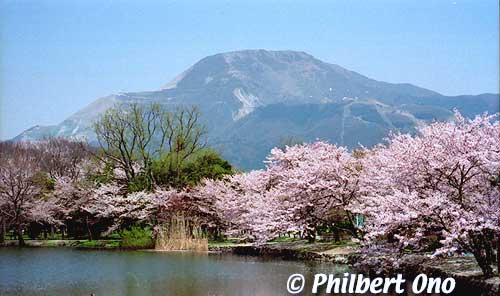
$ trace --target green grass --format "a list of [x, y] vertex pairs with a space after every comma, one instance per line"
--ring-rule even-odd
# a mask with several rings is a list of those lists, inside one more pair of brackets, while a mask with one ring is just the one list
[[136, 226], [134, 226], [129, 229], [124, 230], [120, 232], [121, 239], [122, 239], [121, 243], [121, 247], [126, 248], [134, 248], [141, 249], [154, 248], [154, 242], [152, 238], [152, 230], [148, 227], [144, 228]]
[[106, 235], [106, 239], [121, 239], [121, 237], [120, 232], [114, 232], [112, 233], [107, 236]]
[[283, 237], [278, 237], [268, 242], [273, 243], [289, 242], [293, 242], [301, 240], [298, 238], [291, 237], [285, 236], [281, 236]]
[[148, 227], [142, 228], [144, 227], [135, 226], [118, 232], [113, 233], [108, 236], [106, 240], [102, 240], [82, 241], [78, 242], [75, 246], [79, 248], [100, 249], [114, 249], [118, 248], [135, 249], [143, 249], [154, 248], [154, 242], [152, 238], [152, 230]]
[[44, 244], [44, 246], [50, 247], [54, 247], [58, 246], [58, 243], [55, 241], [46, 241]]
[[75, 243], [74, 246], [78, 247], [79, 248], [100, 249], [112, 249], [119, 248], [120, 246], [120, 241], [116, 240], [94, 240], [90, 241], [80, 241]]

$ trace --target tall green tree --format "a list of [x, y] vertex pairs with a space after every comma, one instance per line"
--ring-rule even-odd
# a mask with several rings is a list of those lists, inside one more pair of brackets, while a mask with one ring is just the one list
[[170, 170], [176, 174], [178, 180], [180, 176], [180, 169], [186, 160], [205, 146], [204, 137], [206, 133], [205, 129], [200, 122], [200, 113], [196, 107], [180, 107], [172, 111], [167, 110], [160, 105], [155, 103], [147, 105], [135, 103], [123, 104], [108, 110], [94, 123], [94, 129], [102, 154], [99, 158], [108, 165], [114, 166], [123, 171], [127, 184], [133, 184], [132, 188], [137, 190], [146, 189], [151, 189], [156, 183], [152, 169], [153, 160], [166, 154], [170, 156], [168, 165]]
[[203, 179], [220, 179], [224, 176], [233, 173], [233, 169], [230, 163], [224, 159], [214, 150], [207, 148], [201, 150], [187, 158], [179, 169], [179, 171], [170, 168], [172, 154], [166, 154], [153, 162], [153, 173], [156, 179], [159, 184], [177, 187], [193, 186], [198, 184]]

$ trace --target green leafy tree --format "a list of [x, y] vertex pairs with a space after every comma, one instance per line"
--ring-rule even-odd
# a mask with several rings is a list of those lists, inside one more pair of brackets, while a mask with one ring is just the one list
[[183, 165], [178, 170], [173, 170], [171, 165], [172, 161], [171, 157], [177, 157], [176, 155], [168, 154], [163, 155], [160, 159], [155, 160], [153, 164], [153, 173], [159, 184], [177, 187], [193, 186], [197, 184], [203, 179], [221, 179], [224, 175], [233, 174], [233, 169], [230, 163], [222, 158], [216, 151], [207, 148], [197, 152], [184, 161]]
[[205, 128], [199, 122], [200, 114], [197, 108], [180, 107], [172, 111], [166, 110], [159, 104], [152, 104], [148, 105], [133, 103], [120, 105], [105, 112], [94, 124], [94, 130], [103, 155], [96, 154], [105, 164], [114, 166], [122, 171], [130, 190], [152, 189], [156, 183], [152, 169], [153, 160], [164, 155], [168, 155], [168, 168], [175, 176], [174, 186], [181, 179], [181, 169], [185, 161], [204, 147]]

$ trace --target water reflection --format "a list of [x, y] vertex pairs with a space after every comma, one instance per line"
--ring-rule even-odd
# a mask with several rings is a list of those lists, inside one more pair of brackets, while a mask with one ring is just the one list
[[[92, 251], [56, 248], [23, 249], [3, 248], [0, 252], [0, 295], [89, 295], [93, 294], [97, 296], [132, 295], [288, 295], [286, 288], [287, 279], [292, 274], [297, 273], [304, 274], [306, 281], [305, 291], [311, 291], [314, 274], [320, 273], [335, 274], [341, 277], [346, 272], [352, 272], [348, 266], [314, 262], [301, 262], [231, 255], [135, 251]], [[475, 295], [463, 287], [457, 287], [455, 295]], [[410, 281], [408, 281], [406, 291], [410, 291]], [[299, 295], [308, 295], [311, 293], [302, 293]], [[403, 295], [412, 295], [410, 292]]]
[[134, 251], [86, 251], [70, 249], [45, 249], [0, 249], [0, 295], [88, 295], [92, 294], [99, 295], [286, 295], [286, 281], [291, 273], [301, 273], [311, 279], [316, 272], [340, 273], [349, 271], [346, 266], [328, 264], [273, 260], [260, 258], [230, 255], [214, 255], [186, 253], [163, 253]]

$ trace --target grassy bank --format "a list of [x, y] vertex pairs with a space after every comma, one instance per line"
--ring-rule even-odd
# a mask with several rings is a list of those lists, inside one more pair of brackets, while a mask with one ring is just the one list
[[[121, 248], [126, 249], [149, 249], [154, 248], [154, 242], [148, 236], [141, 232], [133, 230], [125, 232], [123, 237], [112, 238], [96, 240], [66, 240], [58, 239], [36, 240], [26, 239], [25, 242], [26, 247], [70, 247], [96, 249], [117, 249]], [[356, 245], [351, 242], [346, 241], [336, 242], [323, 242], [309, 243], [304, 240], [278, 239], [265, 244], [269, 247], [277, 249], [287, 249], [305, 252], [312, 252], [320, 254], [327, 253], [333, 254], [339, 253], [353, 252]], [[253, 245], [252, 243], [242, 242], [236, 238], [223, 241], [209, 241], [209, 249], [214, 250], [226, 249], [230, 250], [233, 248]], [[18, 246], [18, 240], [6, 240], [2, 246]]]

